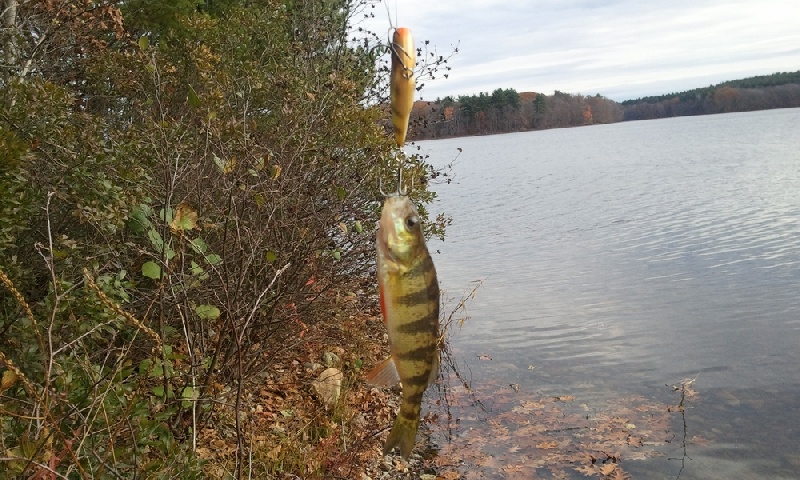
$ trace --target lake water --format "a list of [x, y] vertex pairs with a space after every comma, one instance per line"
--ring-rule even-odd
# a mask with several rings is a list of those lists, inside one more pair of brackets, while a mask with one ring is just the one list
[[[459, 468], [476, 478], [569, 478], [589, 452], [612, 448], [616, 443], [601, 443], [602, 419], [623, 418], [631, 433], [646, 432], [644, 446], [622, 445], [620, 467], [635, 478], [731, 479], [736, 478], [800, 478], [800, 108], [759, 112], [690, 117], [500, 135], [417, 142], [432, 164], [440, 166], [455, 160], [453, 183], [433, 185], [440, 198], [430, 210], [447, 213], [454, 219], [444, 242], [429, 242], [449, 309], [478, 281], [484, 281], [467, 305], [469, 318], [451, 337], [454, 358], [473, 387], [473, 403], [454, 398], [449, 434], [433, 434], [443, 449], [472, 449]], [[586, 433], [552, 434], [553, 443], [525, 444], [532, 434], [515, 429], [537, 425], [537, 417], [524, 418], [525, 407], [553, 398], [566, 399], [551, 408], [565, 430]], [[635, 422], [647, 422], [670, 405], [668, 429], [636, 430]], [[676, 409], [681, 393], [670, 387], [694, 379], [684, 398], [685, 414]], [[546, 468], [547, 461], [570, 463], [564, 472]], [[592, 424], [570, 426], [570, 420], [583, 416]], [[547, 457], [556, 448], [568, 448], [572, 453]]]

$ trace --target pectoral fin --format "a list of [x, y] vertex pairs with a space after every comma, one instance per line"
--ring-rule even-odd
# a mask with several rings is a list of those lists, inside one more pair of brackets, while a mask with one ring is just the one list
[[367, 382], [373, 385], [384, 387], [394, 386], [400, 382], [399, 375], [392, 357], [390, 356], [371, 370], [367, 375]]

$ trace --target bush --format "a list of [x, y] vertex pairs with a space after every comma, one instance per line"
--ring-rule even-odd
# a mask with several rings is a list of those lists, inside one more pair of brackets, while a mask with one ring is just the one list
[[[236, 468], [245, 456], [242, 387], [266, 368], [303, 326], [326, 318], [327, 292], [371, 273], [374, 252], [372, 225], [382, 202], [377, 190], [379, 175], [391, 178], [397, 162], [379, 119], [382, 112], [363, 96], [377, 84], [375, 60], [380, 49], [348, 45], [346, 23], [356, 5], [346, 2], [273, 0], [243, 7], [229, 1], [221, 11], [185, 11], [151, 32], [120, 31], [121, 20], [79, 31], [84, 22], [64, 24], [53, 49], [20, 49], [20, 59], [47, 65], [22, 78], [9, 75], [0, 84], [0, 150], [2, 154], [0, 220], [0, 269], [5, 287], [0, 294], [0, 366], [3, 370], [0, 446], [5, 453], [4, 467], [15, 476], [48, 475], [49, 470], [68, 477], [201, 477], [202, 465], [193, 455], [199, 430], [217, 415], [234, 416], [238, 441]], [[413, 157], [409, 170], [418, 180], [431, 172], [420, 157]], [[68, 42], [94, 39], [100, 46], [93, 54]], [[69, 18], [91, 15], [92, 1], [75, 3], [85, 9]], [[32, 23], [59, 12], [35, 10]], [[109, 7], [102, 18], [121, 19], [119, 10]], [[415, 186], [421, 198], [431, 200], [421, 180]]]

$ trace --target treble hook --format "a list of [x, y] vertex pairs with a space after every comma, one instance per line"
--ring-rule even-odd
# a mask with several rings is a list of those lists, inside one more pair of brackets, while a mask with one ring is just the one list
[[[394, 195], [402, 196], [406, 196], [413, 190], [414, 184], [414, 179], [412, 175], [411, 179], [410, 188], [411, 189], [407, 190], [403, 187], [403, 166], [402, 164], [398, 167], [397, 174], [398, 179], [397, 182], [397, 186], [394, 192], [388, 193], [383, 190], [383, 182], [382, 175], [379, 174], [379, 191], [383, 197], [396, 196]], [[395, 151], [395, 160], [398, 160], [398, 155]], [[404, 158], [403, 165], [405, 162]]]
[[[411, 59], [411, 55], [400, 45], [390, 40], [388, 48], [394, 57], [395, 56], [402, 66], [403, 70], [403, 77], [406, 79], [411, 79], [414, 74], [413, 69], [408, 67], [399, 52], [401, 52], [406, 58]], [[395, 28], [390, 28], [390, 31], [394, 29]]]
[[397, 194], [400, 196], [405, 196], [407, 195], [407, 191], [403, 188], [402, 181], [402, 166], [398, 168], [398, 183]]

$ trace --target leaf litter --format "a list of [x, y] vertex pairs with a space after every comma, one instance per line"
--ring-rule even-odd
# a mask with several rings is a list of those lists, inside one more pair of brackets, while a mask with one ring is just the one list
[[[697, 397], [692, 378], [672, 387], [673, 392], [680, 395], [672, 405], [639, 395], [632, 395], [601, 402], [570, 395], [547, 395], [499, 384], [463, 385], [442, 389], [434, 408], [446, 410], [446, 414], [428, 415], [425, 420], [448, 419], [457, 426], [432, 423], [433, 437], [441, 437], [435, 455], [428, 460], [436, 469], [439, 478], [486, 479], [576, 478], [589, 477], [608, 479], [625, 479], [632, 478], [625, 468], [626, 463], [665, 456], [664, 450], [677, 436], [672, 430], [689, 397]], [[482, 403], [491, 403], [491, 411], [481, 409]]]

